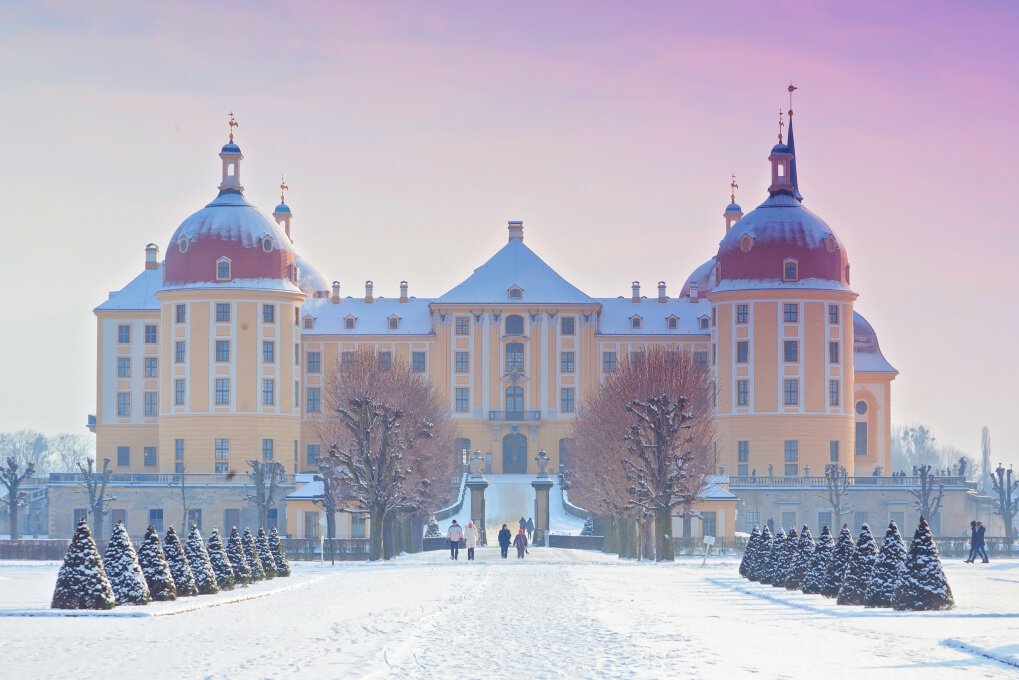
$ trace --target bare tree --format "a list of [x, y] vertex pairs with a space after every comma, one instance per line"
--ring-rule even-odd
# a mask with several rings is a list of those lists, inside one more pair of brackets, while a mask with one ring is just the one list
[[914, 497], [914, 506], [921, 516], [930, 520], [940, 512], [944, 494], [944, 483], [935, 483], [931, 465], [925, 464], [917, 467], [917, 475], [920, 481], [919, 488], [910, 490], [910, 494]]
[[31, 463], [38, 474], [43, 474], [49, 470], [48, 461], [48, 441], [46, 437], [38, 432], [27, 430], [22, 430], [10, 433], [0, 433], [0, 459], [5, 460], [12, 457], [19, 467], [23, 467]]
[[30, 462], [26, 465], [23, 473], [18, 473], [19, 466], [14, 457], [8, 457], [6, 467], [0, 468], [0, 482], [7, 490], [6, 502], [7, 502], [10, 527], [10, 540], [19, 540], [18, 515], [19, 508], [27, 505], [24, 493], [19, 491], [21, 483], [32, 475], [35, 468], [34, 463]]
[[[317, 463], [320, 473], [314, 476], [314, 481], [319, 481], [324, 485], [321, 497], [314, 499], [314, 503], [323, 508], [327, 521], [327, 539], [335, 539], [336, 535], [336, 513], [340, 511], [342, 507], [336, 487], [336, 483], [340, 478], [339, 471], [335, 468], [340, 464], [335, 456], [319, 456]], [[329, 540], [329, 547], [331, 564], [335, 562], [333, 541]]]
[[88, 459], [83, 463], [77, 464], [89, 498], [89, 512], [92, 516], [93, 532], [98, 536], [102, 536], [104, 520], [112, 502], [117, 499], [114, 495], [107, 497], [106, 492], [108, 485], [112, 479], [113, 473], [109, 466], [111, 462], [109, 458], [103, 458], [103, 472], [93, 472], [94, 459]]
[[998, 503], [995, 510], [1002, 518], [1004, 523], [1006, 540], [1011, 547], [1014, 539], [1013, 520], [1019, 509], [1019, 496], [1015, 495], [1019, 485], [1019, 480], [1013, 482], [1013, 472], [1011, 464], [1007, 472], [1001, 463], [990, 475], [993, 489], [998, 498]]
[[255, 459], [245, 461], [251, 470], [246, 472], [253, 491], [244, 498], [255, 505], [258, 513], [260, 527], [268, 531], [268, 512], [279, 500], [281, 496], [279, 486], [285, 475], [285, 470], [283, 464], [277, 461], [264, 461]]
[[180, 494], [180, 498], [174, 499], [181, 505], [182, 517], [180, 527], [181, 533], [185, 533], [189, 525], [188, 518], [190, 507], [187, 491], [186, 478], [187, 463], [183, 462], [179, 462], [179, 472], [175, 473], [178, 482]]
[[48, 447], [54, 455], [56, 471], [62, 471], [73, 472], [78, 470], [78, 465], [88, 459], [95, 457], [95, 448], [94, 437], [83, 435], [61, 434], [49, 439]]
[[842, 521], [841, 517], [850, 513], [854, 509], [853, 505], [847, 502], [847, 494], [849, 482], [849, 477], [845, 467], [834, 463], [830, 463], [825, 466], [825, 494], [820, 496], [832, 509], [832, 526], [837, 527]]

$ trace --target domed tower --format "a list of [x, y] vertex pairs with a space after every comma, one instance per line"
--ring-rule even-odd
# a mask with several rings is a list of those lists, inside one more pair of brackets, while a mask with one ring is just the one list
[[[295, 263], [297, 270], [297, 284], [301, 291], [309, 297], [327, 297], [330, 289], [330, 283], [321, 273], [304, 258], [295, 251]], [[274, 210], [273, 217], [276, 222], [285, 232], [292, 245], [294, 236], [291, 231], [291, 224], [293, 217], [292, 211], [285, 201], [285, 193], [289, 188], [281, 175], [280, 196], [280, 202]]]
[[221, 150], [222, 178], [216, 199], [183, 221], [171, 237], [166, 253], [162, 288], [158, 293], [162, 338], [159, 448], [173, 454], [161, 456], [161, 472], [174, 472], [186, 465], [187, 472], [243, 473], [248, 459], [278, 460], [293, 472], [291, 459], [300, 442], [299, 375], [294, 357], [298, 350], [300, 306], [305, 297], [297, 285], [298, 271], [295, 254], [287, 231], [248, 202], [239, 178], [243, 154], [233, 138], [232, 117], [230, 140]]
[[779, 142], [770, 150], [771, 180], [768, 199], [751, 212], [732, 222], [729, 208], [726, 212], [727, 230], [716, 253], [713, 285], [707, 296], [712, 306], [712, 362], [718, 385], [716, 425], [719, 463], [731, 474], [823, 475], [826, 463], [837, 462], [854, 472], [853, 361], [853, 303], [857, 296], [849, 287], [849, 265], [846, 250], [829, 225], [802, 205], [796, 182], [794, 146], [784, 143], [780, 131]]

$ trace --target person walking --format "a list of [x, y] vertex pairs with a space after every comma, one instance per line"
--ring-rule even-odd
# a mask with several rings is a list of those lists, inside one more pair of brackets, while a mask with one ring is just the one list
[[468, 561], [474, 561], [475, 557], [475, 549], [478, 543], [479, 533], [473, 522], [470, 522], [464, 531], [464, 537], [465, 545], [467, 549]]
[[970, 523], [970, 550], [967, 559], [963, 561], [966, 563], [972, 563], [976, 555], [976, 538], [977, 534], [976, 529], [976, 520], [972, 520]]
[[532, 518], [528, 518], [525, 527], [528, 541], [533, 541], [533, 537], [534, 525]]
[[459, 544], [463, 537], [463, 533], [462, 529], [454, 519], [447, 533], [447, 538], [450, 543], [450, 548], [451, 560], [458, 560]]
[[514, 539], [514, 545], [517, 550], [518, 559], [523, 559], [527, 548], [528, 542], [525, 534], [525, 530], [521, 528]]
[[977, 552], [982, 558], [982, 563], [988, 563], [989, 559], [985, 549], [985, 542], [984, 538], [985, 534], [985, 528], [981, 521], [977, 521], [976, 524], [975, 539], [976, 537], [975, 547]]
[[519, 520], [518, 525], [520, 530], [525, 530], [526, 532], [526, 521], [525, 519], [522, 515]]
[[507, 524], [503, 524], [501, 529], [498, 533], [498, 541], [501, 552], [501, 557], [505, 560], [508, 556], [508, 550], [512, 540], [512, 536]]

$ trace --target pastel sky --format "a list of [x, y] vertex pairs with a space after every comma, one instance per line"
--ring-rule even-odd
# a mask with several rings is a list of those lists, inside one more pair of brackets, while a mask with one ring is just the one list
[[237, 115], [247, 198], [270, 213], [278, 198], [279, 173], [286, 172], [296, 247], [347, 294], [362, 294], [365, 279], [374, 279], [376, 295], [394, 296], [405, 278], [413, 295], [437, 296], [460, 282], [506, 241], [506, 220], [525, 220], [525, 242], [572, 283], [594, 296], [627, 295], [635, 278], [649, 291], [662, 279], [675, 294], [691, 270], [712, 256], [723, 233], [730, 172], [737, 173], [738, 201], [749, 211], [766, 197], [769, 152], [790, 79], [799, 87], [795, 101], [799, 180], [806, 204], [834, 228], [849, 251], [858, 308], [876, 327], [885, 356], [902, 372], [893, 385], [893, 423], [928, 423], [939, 440], [979, 455], [980, 428], [990, 426], [995, 460], [1019, 461], [1019, 418], [1015, 414], [1019, 232], [1009, 216], [1018, 199], [1019, 4], [1009, 1], [972, 3], [804, 2], [587, 2], [11, 3], [0, 0], [0, 192], [4, 213], [0, 277], [6, 300], [0, 315], [0, 431], [23, 428], [80, 433], [95, 407], [95, 306], [141, 271], [146, 242], [165, 246], [176, 225], [214, 197], [229, 110]]

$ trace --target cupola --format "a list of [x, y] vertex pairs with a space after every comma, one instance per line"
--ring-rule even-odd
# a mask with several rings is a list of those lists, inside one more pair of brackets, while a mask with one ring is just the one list
[[273, 216], [277, 224], [282, 226], [291, 243], [293, 243], [293, 238], [291, 232], [291, 227], [292, 213], [289, 207], [285, 202], [285, 191], [289, 188], [285, 182], [282, 174], [281, 176], [280, 193], [280, 204], [276, 206]]
[[240, 182], [240, 166], [243, 156], [239, 147], [234, 141], [234, 129], [239, 126], [231, 111], [229, 123], [230, 129], [229, 142], [223, 146], [219, 155], [222, 162], [222, 180], [219, 186], [220, 191], [232, 190], [243, 193], [244, 189]]
[[726, 208], [723, 214], [726, 222], [726, 231], [727, 233], [734, 223], [738, 221], [743, 215], [742, 209], [735, 201], [735, 190], [739, 187], [735, 180], [735, 173], [731, 175], [730, 189], [731, 187], [730, 203]]

